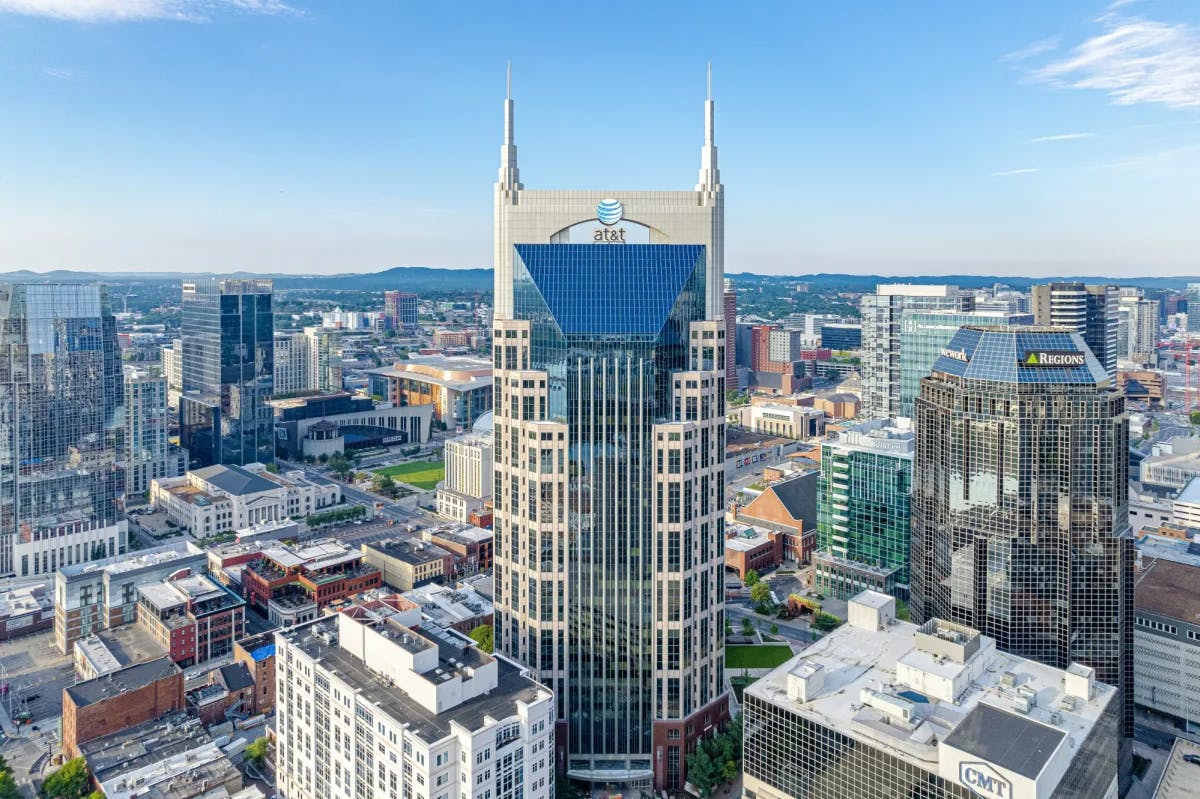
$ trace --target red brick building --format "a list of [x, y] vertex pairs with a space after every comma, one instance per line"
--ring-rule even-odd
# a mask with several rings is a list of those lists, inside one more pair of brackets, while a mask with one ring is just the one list
[[184, 678], [179, 666], [166, 656], [146, 663], [137, 664], [63, 689], [62, 744], [64, 754], [69, 758], [78, 756], [80, 743], [120, 731], [171, 712], [185, 710]]
[[275, 677], [275, 642], [273, 633], [268, 632], [240, 640], [235, 643], [233, 651], [234, 662], [245, 665], [249, 672], [254, 683], [253, 698], [251, 705], [254, 713], [270, 714], [274, 709], [276, 700]]
[[172, 660], [185, 667], [230, 653], [235, 641], [245, 633], [245, 601], [206, 575], [191, 575], [143, 586], [139, 589], [138, 624], [167, 650]]
[[725, 546], [725, 566], [737, 573], [740, 579], [744, 580], [748, 571], [753, 570], [760, 573], [778, 566], [782, 563], [784, 548], [784, 533], [779, 531], [750, 528], [738, 529], [730, 524], [727, 528], [727, 536]]
[[250, 605], [269, 611], [271, 602], [284, 597], [303, 599], [313, 604], [318, 610], [332, 602], [352, 596], [382, 585], [381, 570], [364, 562], [364, 553], [335, 542], [327, 541], [308, 545], [268, 547], [261, 552], [259, 558], [248, 563], [242, 573], [243, 592]]
[[782, 559], [807, 563], [816, 546], [816, 495], [818, 472], [809, 471], [771, 483], [753, 500], [743, 507], [734, 509], [735, 520], [782, 532]]
[[494, 533], [480, 527], [467, 527], [453, 530], [434, 530], [430, 535], [429, 541], [453, 554], [453, 575], [460, 576], [473, 574], [492, 568]]

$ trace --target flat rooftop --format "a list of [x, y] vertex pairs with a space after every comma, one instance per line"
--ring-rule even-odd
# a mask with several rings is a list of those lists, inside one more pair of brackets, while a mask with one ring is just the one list
[[[917, 647], [918, 626], [898, 621], [883, 630], [866, 630], [846, 623], [747, 688], [746, 694], [780, 707], [937, 774], [940, 742], [1021, 773], [1039, 774], [1062, 740], [1077, 751], [1116, 694], [1116, 688], [1096, 682], [1093, 700], [1065, 699], [1062, 670], [996, 650], [992, 639], [979, 635], [979, 658], [985, 658], [984, 667], [955, 702], [945, 702], [898, 681], [898, 663], [946, 678], [965, 666]], [[823, 685], [808, 702], [801, 702], [788, 696], [788, 673], [817, 665], [824, 671]], [[915, 721], [911, 726], [888, 718], [883, 711], [860, 701], [865, 690], [881, 692], [890, 700], [912, 708]], [[1036, 705], [1023, 714], [1012, 708], [1020, 690], [1036, 692]], [[1005, 674], [1015, 675], [1014, 686], [1005, 685]]]
[[742, 528], [739, 524], [737, 528], [726, 528], [730, 529], [737, 529], [737, 534], [726, 538], [724, 547], [728, 550], [747, 552], [772, 543], [767, 530], [753, 527], [746, 527]]
[[[332, 670], [342, 679], [359, 690], [358, 694], [392, 718], [407, 722], [411, 730], [430, 743], [450, 735], [452, 721], [474, 731], [492, 720], [514, 715], [517, 702], [534, 702], [545, 688], [524, 675], [521, 667], [499, 656], [494, 656], [498, 666], [498, 685], [488, 694], [476, 697], [448, 710], [435, 714], [430, 712], [397, 687], [389, 685], [386, 679], [366, 667], [363, 662], [336, 644], [329, 644], [312, 633], [323, 629], [337, 635], [337, 621], [336, 617], [327, 617], [276, 634], [297, 646], [310, 657], [320, 660], [323, 666]], [[451, 633], [422, 629], [422, 637], [439, 645], [439, 662], [446, 662], [452, 657], [462, 662], [464, 645], [472, 642]], [[478, 657], [482, 654], [472, 646], [467, 649]]]
[[1152, 799], [1194, 799], [1197, 794], [1197, 786], [1200, 782], [1200, 762], [1188, 762], [1184, 756], [1200, 757], [1200, 744], [1176, 736], [1169, 758]]
[[450, 552], [434, 544], [422, 541], [415, 539], [394, 539], [373, 543], [363, 544], [364, 550], [372, 550], [409, 564], [416, 565], [423, 564], [451, 556]]
[[178, 666], [168, 657], [162, 657], [151, 661], [130, 666], [100, 677], [78, 683], [65, 689], [78, 708], [109, 699], [122, 693], [145, 687], [159, 680], [181, 672]]
[[116, 575], [145, 568], [147, 569], [168, 564], [172, 561], [205, 554], [204, 550], [188, 542], [178, 542], [129, 554], [115, 556], [82, 564], [69, 565], [60, 568], [58, 573], [68, 579], [82, 575], [103, 572]]
[[1194, 565], [1166, 559], [1147, 560], [1143, 558], [1142, 567], [1135, 576], [1135, 610], [1152, 613], [1195, 625], [1200, 624], [1200, 568]]
[[75, 641], [75, 647], [87, 657], [97, 671], [102, 672], [114, 671], [138, 663], [148, 662], [165, 656], [169, 653], [154, 637], [139, 624], [124, 624]]
[[1200, 504], [1200, 477], [1192, 477], [1175, 499], [1175, 502], [1187, 504]]

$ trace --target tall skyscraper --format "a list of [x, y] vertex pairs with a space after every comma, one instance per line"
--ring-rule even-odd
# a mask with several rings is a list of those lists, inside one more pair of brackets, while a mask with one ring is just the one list
[[178, 406], [182, 385], [182, 355], [183, 347], [181, 339], [175, 339], [172, 344], [163, 346], [161, 350], [161, 366], [162, 372], [167, 381], [168, 405], [174, 412], [178, 412]]
[[911, 425], [902, 420], [875, 420], [854, 425], [832, 435], [822, 446], [821, 471], [818, 483], [817, 550], [814, 556], [815, 586], [824, 595], [847, 599], [869, 589], [907, 599], [910, 549], [910, 512], [913, 435]]
[[560, 763], [572, 778], [639, 789], [680, 789], [686, 779], [686, 757], [697, 739], [727, 718], [723, 668], [723, 542], [725, 335], [723, 311], [723, 194], [713, 136], [714, 102], [707, 100], [700, 174], [694, 191], [531, 191], [518, 181], [511, 98], [505, 101], [505, 134], [495, 198], [495, 567], [497, 648], [529, 666], [557, 694]]
[[726, 361], [725, 368], [726, 390], [739, 390], [739, 383], [736, 362], [736, 312], [737, 298], [736, 287], [731, 279], [724, 279], [723, 309], [726, 333], [724, 338], [728, 344], [726, 348]]
[[5, 334], [0, 341], [0, 577], [50, 574], [62, 567], [126, 552], [127, 524], [117, 502], [123, 487], [116, 454], [116, 434], [120, 427], [124, 388], [115, 324], [106, 290], [102, 286], [57, 284], [0, 284], [0, 320]]
[[1154, 300], [1148, 300], [1138, 296], [1121, 296], [1119, 305], [1118, 352], [1121, 357], [1139, 364], [1154, 365], [1156, 361], [1156, 355], [1159, 332], [1159, 303]]
[[265, 279], [200, 279], [183, 283], [182, 302], [183, 381], [180, 408], [181, 444], [188, 450], [192, 468], [217, 464], [238, 465], [273, 462], [273, 414], [266, 402], [273, 394], [274, 356], [272, 281]]
[[934, 363], [961, 326], [972, 325], [1003, 326], [1033, 323], [1033, 316], [1027, 313], [1012, 313], [1007, 311], [905, 310], [902, 315], [899, 352], [900, 374], [900, 416], [913, 417], [915, 399], [919, 392], [921, 379], [929, 374]]
[[1031, 290], [1035, 324], [1068, 328], [1080, 334], [1111, 380], [1115, 380], [1118, 345], [1118, 326], [1119, 288], [1114, 285], [1087, 285], [1077, 282], [1034, 285]]
[[304, 334], [307, 340], [307, 351], [309, 360], [308, 375], [310, 390], [326, 392], [342, 391], [341, 334], [339, 330], [314, 327], [305, 327]]
[[157, 478], [181, 476], [187, 468], [187, 453], [169, 443], [170, 414], [168, 408], [168, 379], [156, 372], [127, 365], [124, 376], [125, 420], [124, 453], [125, 492], [128, 502], [149, 492], [151, 481]]
[[386, 329], [393, 331], [414, 331], [418, 326], [418, 294], [394, 290], [384, 291], [384, 317]]
[[276, 396], [310, 391], [310, 365], [308, 339], [302, 332], [290, 331], [281, 331], [274, 334], [273, 391]]
[[1045, 327], [965, 327], [957, 333], [922, 384], [917, 402], [912, 514], [911, 610], [917, 623], [936, 617], [971, 626], [995, 638], [1000, 649], [1061, 668], [1076, 661], [1096, 669], [1097, 678], [1122, 689], [1124, 736], [1132, 736], [1132, 545], [1128, 517], [1128, 424], [1123, 398], [1079, 334]]
[[907, 310], [931, 310], [946, 309], [963, 311], [972, 309], [973, 297], [954, 286], [931, 285], [892, 284], [877, 286], [875, 294], [863, 295], [860, 304], [862, 331], [861, 377], [862, 381], [862, 415], [866, 418], [894, 418], [901, 415], [900, 333], [903, 313]]

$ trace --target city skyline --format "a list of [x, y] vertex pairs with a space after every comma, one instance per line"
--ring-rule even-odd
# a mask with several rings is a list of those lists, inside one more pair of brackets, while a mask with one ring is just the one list
[[[300, 2], [1, 0], [0, 43], [13, 122], [0, 136], [15, 165], [0, 197], [5, 213], [0, 270], [367, 272], [398, 265], [467, 267], [488, 265], [487, 194], [477, 186], [493, 167], [495, 128], [485, 123], [503, 92], [504, 62], [513, 59], [526, 178], [540, 186], [619, 185], [650, 189], [680, 184], [693, 169], [705, 61], [712, 59], [737, 203], [728, 221], [729, 272], [792, 273], [1186, 274], [1200, 240], [1187, 222], [1200, 209], [1191, 187], [1200, 164], [1196, 10], [1178, 2], [1023, 4], [1020, 11], [946, 8], [928, 19], [876, 4], [865, 14], [815, 6], [766, 9], [732, 20], [721, 42], [705, 35], [710, 14], [642, 8], [643, 24], [611, 24], [629, 17], [618, 8], [576, 9], [573, 17], [530, 11], [405, 12], [384, 4], [357, 4], [352, 12]], [[451, 28], [459, 34], [449, 46], [437, 34]], [[93, 197], [105, 197], [105, 208], [84, 208]], [[664, 25], [680, 34], [663, 41]]]

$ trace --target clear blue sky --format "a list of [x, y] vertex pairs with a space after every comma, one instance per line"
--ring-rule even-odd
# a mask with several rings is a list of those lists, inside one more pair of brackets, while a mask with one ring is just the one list
[[512, 58], [522, 180], [529, 188], [690, 188], [695, 182], [701, 142], [705, 60], [713, 60], [721, 170], [727, 193], [727, 269], [732, 272], [1200, 274], [1200, 4], [1190, 0], [1119, 3], [1038, 0], [823, 3], [416, 3], [387, 0], [0, 0], [0, 269], [371, 271], [397, 265], [490, 266], [492, 195], [501, 137], [505, 60]]

